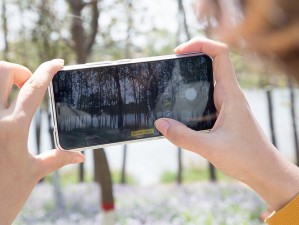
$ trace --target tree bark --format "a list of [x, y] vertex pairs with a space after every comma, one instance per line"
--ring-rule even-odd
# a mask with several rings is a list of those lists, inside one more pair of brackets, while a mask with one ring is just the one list
[[179, 12], [180, 24], [184, 25], [183, 26], [184, 32], [188, 41], [189, 39], [190, 41], [191, 37], [188, 26], [187, 21], [186, 15], [183, 3], [183, 0], [178, 0], [178, 6]]
[[271, 137], [272, 144], [275, 146], [277, 146], [276, 140], [275, 129], [274, 123], [273, 110], [272, 91], [273, 90], [270, 89], [266, 90], [268, 106], [269, 121]]
[[[62, 194], [60, 179], [59, 172], [58, 170], [54, 172], [53, 177], [54, 195], [55, 203], [56, 207], [55, 208], [55, 212], [57, 215], [61, 215], [64, 213], [65, 209], [65, 203], [63, 193]], [[55, 147], [54, 140], [53, 129], [51, 121], [51, 117], [50, 110], [49, 108], [48, 115], [48, 120], [49, 132], [51, 137], [51, 141], [52, 149], [56, 148]]]
[[99, 187], [101, 187], [101, 192], [100, 200], [102, 209], [107, 211], [110, 210], [114, 209], [114, 199], [112, 185], [112, 181], [108, 162], [103, 148], [99, 148], [101, 149], [96, 149], [93, 151], [94, 155], [94, 178], [97, 183], [99, 183]]
[[[36, 140], [37, 154], [40, 154], [41, 153], [40, 149], [41, 131], [42, 113], [42, 109], [39, 107], [35, 114], [34, 118], [35, 120], [35, 126], [36, 136]], [[44, 179], [43, 178], [38, 182], [43, 182]]]
[[297, 128], [296, 115], [295, 96], [294, 89], [290, 80], [289, 79], [288, 84], [290, 90], [290, 94], [291, 110], [292, 126], [294, 138], [295, 150], [296, 161], [296, 165], [299, 166], [299, 148], [298, 135]]
[[127, 145], [124, 145], [123, 148], [123, 160], [122, 165], [121, 178], [120, 183], [122, 184], [126, 184], [126, 166], [127, 150]]
[[182, 157], [182, 152], [181, 148], [178, 147], [178, 168], [177, 179], [177, 183], [180, 184], [182, 183], [183, 179], [183, 172]]
[[[186, 36], [186, 41], [190, 40], [191, 38], [187, 22], [186, 15], [183, 3], [183, 0], [179, 0], [177, 1], [178, 5], [178, 21], [177, 40], [177, 44], [179, 44], [181, 43], [180, 36], [181, 28], [183, 27], [184, 32]], [[182, 160], [182, 152], [181, 148], [178, 148], [178, 166], [177, 179], [177, 183], [182, 183], [182, 171], [183, 167]]]
[[[93, 0], [88, 3], [82, 0], [68, 0], [68, 1], [73, 18], [71, 28], [72, 37], [74, 50], [76, 54], [77, 59], [77, 63], [85, 63], [88, 57], [91, 52], [92, 47], [95, 41], [95, 38], [98, 31], [98, 20], [100, 13], [97, 5], [99, 1]], [[82, 11], [86, 6], [90, 6], [91, 10], [90, 32], [87, 34], [83, 26], [83, 22], [81, 18], [82, 16]]]
[[9, 55], [8, 57], [9, 51], [8, 34], [7, 18], [6, 9], [6, 0], [2, 0], [2, 5], [1, 9], [2, 13], [1, 17], [2, 21], [2, 27], [4, 39], [4, 43], [3, 58], [5, 61], [9, 61]]
[[[87, 59], [91, 52], [92, 47], [95, 42], [95, 38], [98, 31], [98, 20], [100, 13], [97, 5], [99, 0], [92, 0], [88, 2], [81, 0], [68, 0], [71, 12], [73, 16], [71, 30], [73, 45], [77, 60], [76, 59], [77, 63], [81, 64], [86, 63]], [[88, 6], [91, 8], [91, 13], [90, 30], [88, 34], [83, 26], [82, 13], [83, 9]], [[84, 168], [83, 164], [80, 164], [79, 169], [79, 181], [82, 182], [84, 181]]]

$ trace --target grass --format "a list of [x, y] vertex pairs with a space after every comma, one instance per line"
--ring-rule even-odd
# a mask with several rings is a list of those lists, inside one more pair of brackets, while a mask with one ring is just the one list
[[[121, 171], [119, 170], [113, 170], [112, 173], [112, 180], [114, 184], [120, 183], [121, 179]], [[135, 177], [130, 174], [126, 173], [126, 184], [131, 185], [137, 185], [138, 183], [137, 179]]]
[[[65, 169], [67, 170], [63, 170], [59, 171], [60, 182], [62, 186], [66, 186], [71, 184], [75, 184], [79, 182], [79, 175], [78, 170], [70, 169]], [[113, 185], [114, 184], [120, 183], [121, 177], [121, 171], [119, 170], [114, 170], [111, 173]], [[126, 174], [126, 184], [130, 185], [134, 185], [138, 184], [138, 181], [132, 175], [128, 174]], [[94, 181], [94, 177], [92, 172], [86, 170], [85, 173], [85, 177], [84, 181], [85, 183], [89, 183]], [[47, 183], [53, 184], [54, 175], [52, 174], [44, 178], [44, 182]]]
[[[208, 168], [198, 167], [189, 167], [191, 168], [187, 168], [183, 169], [182, 179], [184, 183], [189, 183], [201, 181], [206, 181], [210, 179], [210, 175], [209, 170]], [[162, 174], [160, 179], [161, 183], [173, 183], [177, 181], [177, 173], [172, 171], [166, 171], [163, 173]], [[219, 180], [230, 180], [232, 179], [225, 175], [221, 172], [217, 170], [216, 171], [216, 179]]]
[[[79, 182], [79, 174], [78, 170], [74, 170], [71, 169], [67, 170], [63, 170], [59, 171], [59, 180], [62, 186], [65, 186], [70, 184], [74, 184]], [[86, 171], [85, 172], [85, 178], [86, 179], [83, 181], [88, 183], [93, 181], [93, 177], [91, 173]], [[54, 174], [50, 174], [52, 175], [49, 175], [44, 178], [44, 182], [48, 183], [53, 184], [54, 176]]]
[[[201, 181], [206, 181], [210, 179], [210, 175], [208, 167], [189, 167], [183, 169], [182, 174], [182, 183], [189, 183]], [[79, 182], [78, 170], [70, 169], [60, 170], [59, 172], [60, 182], [62, 186], [70, 185], [71, 184], [75, 184]], [[166, 171], [161, 174], [160, 183], [165, 184], [175, 183], [177, 180], [177, 172], [171, 171]], [[112, 179], [113, 184], [117, 184], [121, 182], [121, 172], [122, 171], [118, 170], [111, 171]], [[126, 185], [137, 185], [138, 181], [135, 177], [130, 174], [126, 174]], [[93, 173], [90, 171], [85, 171], [85, 177], [84, 182], [90, 183], [94, 181]], [[232, 179], [225, 175], [220, 171], [216, 170], [216, 176], [217, 180], [222, 180], [228, 181]], [[52, 184], [53, 183], [54, 175], [52, 174], [44, 178], [44, 182]]]

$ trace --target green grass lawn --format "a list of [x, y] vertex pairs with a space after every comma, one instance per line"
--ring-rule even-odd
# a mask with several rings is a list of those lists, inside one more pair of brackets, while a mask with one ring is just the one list
[[[206, 181], [210, 179], [210, 173], [208, 168], [206, 167], [189, 167], [183, 169], [182, 176], [183, 183], [189, 183], [201, 181]], [[172, 171], [166, 171], [162, 174], [160, 179], [161, 183], [173, 183], [177, 181], [177, 173]], [[216, 170], [216, 179], [219, 180], [231, 180], [233, 179], [225, 175], [221, 172], [220, 171]]]

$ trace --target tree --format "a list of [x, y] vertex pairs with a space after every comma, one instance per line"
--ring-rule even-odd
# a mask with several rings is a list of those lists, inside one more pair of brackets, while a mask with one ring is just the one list
[[[92, 0], [88, 2], [81, 0], [67, 0], [70, 7], [71, 12], [73, 16], [72, 19], [71, 29], [72, 39], [72, 45], [74, 49], [77, 59], [77, 63], [85, 63], [87, 59], [91, 52], [92, 47], [95, 42], [95, 38], [98, 31], [98, 21], [100, 14], [98, 7], [98, 0]], [[88, 7], [91, 12], [91, 19], [88, 25], [89, 28], [84, 28], [83, 23], [86, 22], [82, 19], [83, 10]]]
[[[98, 22], [100, 14], [98, 6], [99, 2], [98, 0], [92, 0], [88, 2], [81, 0], [67, 0], [72, 14], [71, 31], [72, 41], [71, 45], [73, 48], [76, 56], [76, 60], [78, 64], [86, 63], [88, 57], [90, 56], [92, 48], [95, 42], [96, 35], [97, 35], [99, 26]], [[95, 176], [101, 187], [102, 193], [102, 207], [105, 211], [104, 205], [107, 204], [114, 203], [111, 178], [108, 162], [105, 153], [102, 148], [94, 151], [95, 172]], [[89, 9], [91, 17], [87, 26], [87, 27], [83, 24], [87, 25], [86, 21], [83, 21], [83, 10], [88, 8]], [[80, 171], [79, 176], [80, 182], [84, 181], [84, 170], [83, 164], [80, 164]], [[114, 206], [110, 209], [114, 210]]]
[[125, 57], [128, 58], [132, 57], [131, 51], [132, 47], [132, 40], [131, 40], [133, 28], [134, 28], [133, 19], [133, 11], [134, 9], [133, 4], [133, 0], [126, 0], [125, 3], [127, 10], [126, 9], [127, 25], [126, 36], [125, 53]]
[[[191, 38], [187, 23], [185, 11], [183, 4], [183, 0], [178, 0], [178, 18], [177, 43], [178, 45], [181, 41], [180, 38], [182, 30], [182, 27], [186, 37], [186, 41], [190, 39]], [[182, 181], [182, 172], [183, 168], [182, 161], [182, 152], [181, 148], [178, 148], [178, 169], [177, 182], [180, 184]]]
[[2, 0], [1, 5], [2, 3], [1, 8], [2, 13], [1, 15], [2, 23], [2, 27], [4, 39], [4, 43], [3, 58], [6, 61], [8, 61], [9, 58], [8, 57], [9, 50], [8, 35], [7, 17], [6, 11], [6, 0]]
[[101, 184], [101, 197], [100, 201], [102, 205], [103, 210], [113, 209], [114, 207], [114, 200], [112, 186], [112, 181], [108, 162], [103, 148], [93, 150], [94, 152], [94, 171], [95, 175], [94, 177], [95, 181]]
[[183, 3], [183, 0], [178, 0], [178, 26], [177, 41], [178, 43], [176, 44], [180, 44], [180, 40], [181, 32], [186, 34], [186, 40], [190, 40], [191, 38], [190, 31], [189, 33], [189, 28], [187, 22], [186, 15]]
[[[87, 57], [90, 55], [92, 47], [95, 42], [95, 38], [98, 31], [98, 21], [100, 14], [98, 7], [98, 0], [92, 0], [88, 2], [81, 0], [67, 0], [69, 5], [72, 16], [71, 29], [71, 34], [72, 40], [69, 44], [72, 46], [76, 56], [77, 63], [81, 64], [86, 63]], [[83, 10], [87, 8], [91, 11], [91, 18], [87, 28], [84, 27], [83, 24], [86, 21], [83, 21]], [[79, 168], [79, 180], [82, 182], [84, 179], [84, 169], [83, 164], [80, 164]]]

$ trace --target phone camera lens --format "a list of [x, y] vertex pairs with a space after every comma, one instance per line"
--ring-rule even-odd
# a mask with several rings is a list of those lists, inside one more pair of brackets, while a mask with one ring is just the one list
[[187, 88], [185, 91], [185, 97], [188, 101], [192, 101], [196, 99], [197, 95], [197, 92], [195, 88]]

